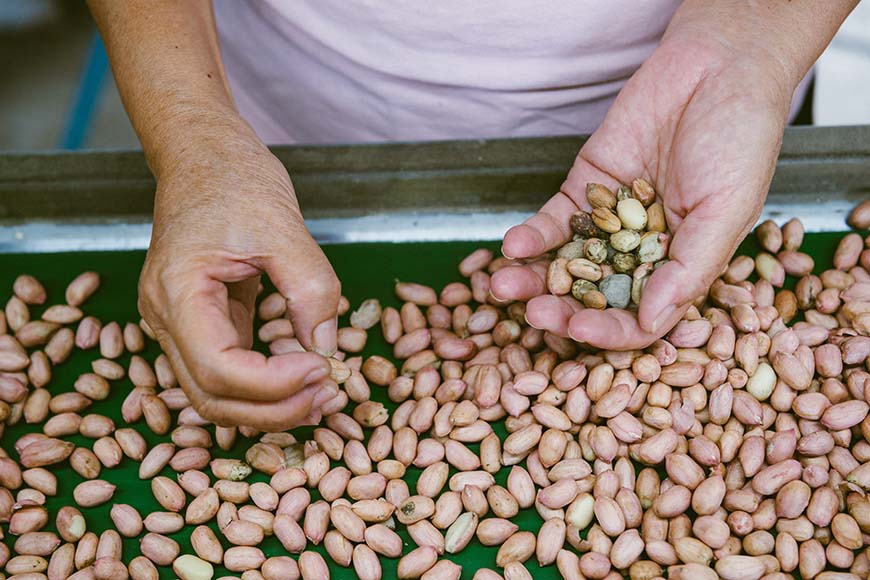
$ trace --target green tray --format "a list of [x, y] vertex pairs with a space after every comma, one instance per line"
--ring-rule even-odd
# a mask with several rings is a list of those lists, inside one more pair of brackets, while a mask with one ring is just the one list
[[[478, 247], [485, 246], [497, 251], [498, 243], [449, 242], [417, 244], [362, 244], [325, 246], [325, 251], [342, 281], [345, 294], [354, 309], [363, 299], [377, 297], [383, 305], [401, 306], [393, 293], [393, 280], [400, 279], [427, 284], [439, 289], [448, 283], [462, 280], [456, 266], [463, 257]], [[63, 301], [63, 292], [67, 283], [83, 270], [94, 269], [102, 275], [100, 290], [84, 306], [85, 312], [103, 321], [134, 322], [139, 320], [136, 304], [136, 285], [145, 252], [123, 252], [50, 254], [0, 254], [0, 300], [8, 300], [13, 281], [18, 274], [29, 273], [37, 276], [48, 289], [48, 305]], [[152, 497], [149, 482], [138, 480], [138, 464], [125, 458], [117, 468], [103, 470], [100, 477], [116, 484], [118, 488], [111, 502], [94, 508], [82, 509], [90, 530], [98, 533], [113, 527], [108, 512], [113, 503], [127, 503], [138, 509], [143, 516], [162, 509]], [[67, 362], [54, 369], [54, 376], [47, 388], [54, 393], [72, 390], [72, 384], [79, 374], [90, 371], [90, 362], [100, 356], [95, 349], [87, 352], [76, 350]], [[51, 515], [49, 529], [54, 531], [54, 515], [61, 506], [73, 504], [72, 490], [83, 479], [64, 463], [51, 467], [59, 479], [58, 496], [48, 499], [47, 506]], [[462, 578], [470, 578], [479, 567], [495, 568], [496, 547], [483, 547], [475, 539], [462, 553], [447, 557], [464, 566]], [[828, 267], [841, 233], [807, 234], [803, 249], [816, 259], [816, 269], [820, 272]], [[113, 383], [112, 394], [106, 400], [96, 402], [82, 414], [99, 413], [110, 417], [121, 427], [120, 403], [133, 385], [126, 379]], [[5, 431], [2, 440], [4, 449], [17, 460], [13, 442], [23, 434], [40, 430], [42, 425], [25, 425], [23, 421]], [[391, 357], [391, 349], [376, 326], [370, 333], [365, 355], [378, 354]], [[536, 531], [542, 522], [533, 508], [520, 511], [514, 521], [524, 530]], [[244, 452], [253, 441], [241, 438], [228, 453], [216, 448], [211, 451], [215, 457], [244, 457]], [[560, 577], [554, 565], [540, 569], [532, 557], [526, 564], [538, 580]], [[308, 546], [319, 551], [330, 565], [332, 578], [355, 578], [354, 570], [334, 565], [321, 547]], [[260, 546], [267, 556], [286, 555], [279, 542], [271, 536]], [[181, 546], [181, 553], [194, 553], [189, 542], [190, 526], [172, 536]], [[126, 563], [139, 554], [138, 539], [125, 539], [123, 559]], [[170, 438], [154, 436], [143, 422], [132, 425], [145, 437], [150, 446]], [[397, 559], [381, 558], [385, 578], [395, 578]], [[372, 398], [384, 403], [392, 410], [396, 406], [387, 400], [385, 389], [373, 387]], [[159, 353], [156, 343], [150, 342], [142, 356], [152, 362]], [[416, 547], [400, 524], [397, 530], [405, 543], [405, 553]], [[758, 251], [753, 237], [741, 245], [741, 254]], [[420, 470], [409, 468], [406, 478], [412, 491]], [[300, 440], [310, 439], [313, 427], [294, 430]], [[67, 438], [79, 445], [90, 447], [93, 441], [80, 436]], [[504, 486], [508, 470], [504, 468], [495, 478]], [[161, 568], [161, 578], [175, 577], [170, 568]], [[267, 477], [255, 472], [248, 481], [267, 481]], [[503, 423], [494, 427], [501, 437], [505, 436]], [[4, 542], [11, 547], [15, 539], [7, 533]], [[41, 315], [42, 307], [31, 310], [33, 319]], [[215, 579], [227, 573], [225, 569], [216, 568]], [[126, 354], [118, 361], [126, 367], [130, 356]], [[167, 466], [162, 474], [174, 478], [174, 473]], [[317, 498], [317, 490], [311, 490], [312, 497]]]

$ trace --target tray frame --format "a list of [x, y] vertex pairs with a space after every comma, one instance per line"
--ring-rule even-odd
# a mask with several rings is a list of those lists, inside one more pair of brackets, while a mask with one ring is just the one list
[[[585, 136], [414, 143], [273, 147], [274, 153], [289, 169], [311, 232], [320, 243], [391, 242], [499, 239], [506, 229], [531, 214], [557, 190]], [[0, 153], [0, 253], [143, 249], [148, 246], [155, 183], [140, 151]], [[870, 126], [847, 127], [804, 127], [787, 129], [763, 216], [780, 222], [791, 217], [801, 217], [808, 231], [836, 231], [845, 229], [845, 215], [854, 204], [870, 196]]]

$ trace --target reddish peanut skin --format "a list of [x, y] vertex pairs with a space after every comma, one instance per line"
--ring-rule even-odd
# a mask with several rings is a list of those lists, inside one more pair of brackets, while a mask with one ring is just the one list
[[89, 271], [81, 274], [69, 283], [66, 289], [65, 296], [67, 304], [74, 306], [79, 306], [89, 298], [97, 289], [100, 283], [100, 276], [95, 272]]
[[162, 535], [153, 533], [148, 533], [140, 539], [140, 549], [143, 555], [156, 564], [160, 566], [169, 566], [179, 553], [180, 549], [177, 543], [172, 539]]
[[301, 554], [298, 561], [298, 565], [301, 576], [303, 580], [322, 580], [330, 577], [328, 568], [325, 561], [321, 555], [316, 552], [306, 551]]
[[[534, 555], [541, 566], [555, 564], [565, 578], [652, 580], [659, 577], [780, 580], [788, 572], [828, 580], [867, 576], [870, 562], [862, 549], [870, 537], [870, 505], [863, 496], [870, 487], [870, 361], [870, 275], [867, 270], [870, 242], [853, 233], [840, 240], [832, 268], [813, 276], [814, 260], [800, 251], [804, 228], [795, 220], [781, 227], [766, 221], [757, 231], [766, 253], [734, 259], [726, 272], [666, 335], [645, 350], [588, 352], [566, 339], [527, 326], [524, 303], [503, 307], [489, 296], [490, 274], [515, 263], [481, 249], [464, 260], [459, 269], [470, 281], [446, 285], [440, 293], [416, 283], [396, 283], [402, 312], [368, 301], [351, 315], [351, 327], [341, 329], [332, 372], [344, 389], [321, 410], [326, 419], [311, 441], [298, 441], [289, 433], [260, 433], [247, 426], [212, 429], [190, 404], [164, 356], [153, 364], [134, 354], [127, 369], [110, 359], [143, 350], [147, 325], [100, 323], [77, 308], [99, 287], [98, 275], [87, 272], [69, 286], [66, 305], [50, 306], [38, 321], [27, 305], [45, 302], [45, 291], [35, 279], [19, 276], [0, 322], [0, 414], [6, 423], [46, 424], [15, 442], [16, 457], [0, 457], [0, 520], [7, 523], [18, 555], [0, 553], [8, 574], [28, 578], [24, 557], [45, 558], [49, 576], [153, 578], [181, 552], [172, 535], [186, 524], [197, 525], [192, 543], [199, 558], [251, 578], [326, 578], [329, 568], [307, 545], [324, 542], [331, 557], [364, 578], [381, 578], [379, 556], [399, 558], [404, 549], [394, 523], [404, 524], [417, 547], [399, 561], [398, 577], [457, 578], [462, 569], [438, 556], [461, 551], [474, 535], [483, 545], [498, 546], [497, 563], [507, 579], [530, 577], [522, 563]], [[142, 518], [131, 505], [113, 505], [109, 514], [118, 532], [88, 533], [84, 515], [67, 505], [54, 515], [42, 506], [59, 485], [48, 467], [65, 460], [88, 481], [77, 483], [74, 499], [86, 509], [110, 500], [115, 486], [95, 478], [125, 458], [136, 460], [164, 511]], [[124, 398], [121, 417], [172, 438], [150, 449], [137, 431], [87, 411], [92, 402], [105, 399], [126, 374], [135, 387]], [[75, 381], [75, 392], [49, 392], [52, 366], [65, 361], [72, 349], [97, 347], [105, 357]], [[295, 335], [280, 294], [260, 302], [261, 337], [282, 350]], [[613, 274], [610, 264], [592, 267], [564, 256], [579, 246], [561, 249], [548, 281], [556, 293], [569, 292], [572, 272]], [[345, 358], [365, 348], [368, 329], [378, 322], [401, 364], [381, 356]], [[536, 535], [520, 531], [510, 518], [533, 506], [544, 521]], [[141, 556], [122, 571], [119, 535], [140, 538]], [[246, 463], [210, 458], [213, 443], [227, 451], [247, 437]], [[268, 535], [275, 535], [288, 554], [267, 560], [256, 547]], [[617, 195], [593, 188], [596, 210], [614, 207]], [[380, 386], [399, 407], [393, 414], [372, 398]], [[413, 490], [404, 478], [411, 465], [423, 470]], [[212, 518], [232, 548], [226, 553], [208, 523]], [[786, 275], [801, 277], [794, 291], [778, 290]], [[79, 447], [63, 438], [78, 434], [95, 440]], [[271, 476], [270, 484], [248, 478], [252, 468]], [[509, 435], [500, 439], [490, 424], [503, 421]], [[495, 473], [509, 468], [506, 486], [497, 485]], [[167, 465], [178, 475], [158, 476]], [[494, 572], [482, 570], [475, 577], [490, 578]], [[601, 210], [596, 219], [610, 227]]]
[[259, 568], [265, 562], [266, 558], [260, 549], [252, 547], [237, 546], [228, 549], [224, 554], [224, 566], [229, 570], [233, 572], [242, 572]]
[[143, 522], [141, 517], [137, 510], [132, 506], [124, 504], [116, 504], [111, 509], [110, 514], [117, 530], [125, 537], [134, 537], [139, 535], [143, 528]]
[[300, 573], [298, 565], [296, 561], [289, 557], [283, 556], [277, 556], [266, 559], [261, 568], [262, 577], [268, 580], [298, 580]]

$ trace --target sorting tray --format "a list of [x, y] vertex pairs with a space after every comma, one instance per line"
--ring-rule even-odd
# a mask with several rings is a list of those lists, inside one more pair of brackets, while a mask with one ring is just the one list
[[[558, 188], [583, 138], [557, 138], [453, 143], [276, 148], [275, 152], [289, 167], [310, 227], [343, 281], [343, 291], [354, 307], [368, 297], [379, 297], [384, 305], [400, 305], [392, 293], [393, 279], [411, 280], [438, 287], [461, 279], [455, 264], [480, 244], [496, 250], [502, 232], [534, 211]], [[16, 274], [27, 272], [39, 276], [49, 291], [48, 305], [62, 300], [64, 286], [80, 271], [96, 268], [103, 276], [102, 288], [83, 306], [87, 313], [106, 321], [137, 321], [136, 283], [148, 241], [154, 184], [139, 153], [0, 155], [0, 300], [5, 302]], [[870, 130], [864, 128], [789, 130], [764, 216], [783, 220], [797, 215], [807, 223], [805, 250], [816, 258], [818, 271], [827, 266], [849, 207], [870, 193]], [[143, 514], [159, 510], [148, 485], [137, 478], [138, 465], [126, 458], [118, 468], [103, 471], [102, 477], [118, 485], [114, 499], [104, 506], [83, 510], [90, 529], [98, 533], [111, 527], [108, 513], [112, 503], [130, 503]], [[76, 351], [66, 363], [57, 367], [48, 388], [54, 392], [68, 391], [77, 376], [87, 371], [99, 353]], [[478, 567], [494, 567], [497, 548], [484, 548], [475, 539], [466, 550], [450, 558], [464, 565], [463, 578], [470, 578]], [[71, 491], [82, 479], [65, 464], [53, 467], [60, 480], [58, 496], [47, 500], [50, 513], [72, 502]], [[127, 379], [114, 382], [111, 396], [85, 412], [103, 413], [123, 427], [119, 404], [132, 386]], [[14, 457], [13, 440], [41, 428], [21, 423], [5, 430], [0, 445]], [[514, 519], [522, 529], [536, 531], [542, 522], [534, 510], [524, 510]], [[365, 354], [391, 355], [377, 328], [371, 334]], [[532, 558], [525, 564], [539, 580], [559, 577], [554, 565], [540, 570]], [[250, 442], [242, 438], [229, 453], [214, 449], [214, 457], [242, 457]], [[284, 555], [284, 549], [271, 537], [260, 546], [268, 556]], [[124, 561], [139, 555], [137, 539], [124, 540]], [[155, 437], [142, 422], [133, 425], [152, 445], [169, 437]], [[189, 527], [172, 536], [190, 554]], [[396, 560], [382, 558], [385, 579], [395, 577]], [[354, 578], [352, 570], [331, 565], [332, 578]], [[151, 342], [142, 356], [152, 362], [160, 350]], [[412, 491], [420, 470], [409, 469], [406, 478]], [[373, 387], [373, 399], [388, 403], [384, 389]], [[301, 441], [311, 437], [311, 427], [293, 431]], [[416, 547], [399, 525], [406, 552]], [[80, 446], [93, 443], [82, 437], [70, 437]], [[508, 469], [502, 469], [496, 480], [504, 485]], [[749, 239], [740, 251], [753, 252], [754, 244]], [[174, 578], [170, 569], [161, 569], [161, 578]], [[505, 437], [504, 425], [495, 425], [498, 435]], [[4, 540], [10, 547], [14, 539], [7, 534]], [[257, 473], [249, 481], [266, 480]], [[129, 354], [118, 361], [127, 366]], [[162, 474], [175, 476], [168, 467]]]

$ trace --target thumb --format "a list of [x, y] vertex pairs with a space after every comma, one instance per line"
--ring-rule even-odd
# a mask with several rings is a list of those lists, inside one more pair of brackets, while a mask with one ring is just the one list
[[337, 313], [341, 290], [340, 283], [331, 265], [321, 249], [307, 231], [303, 230], [282, 243], [282, 251], [269, 258], [263, 266], [276, 288], [287, 300], [288, 313], [297, 339], [306, 350], [316, 352], [324, 356], [331, 356], [337, 350]]

